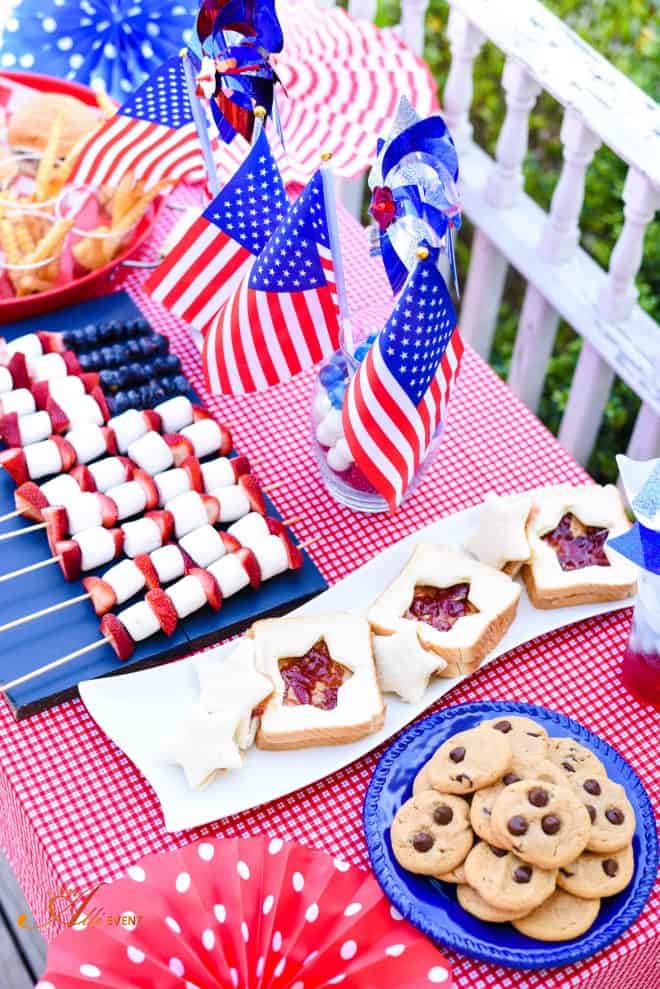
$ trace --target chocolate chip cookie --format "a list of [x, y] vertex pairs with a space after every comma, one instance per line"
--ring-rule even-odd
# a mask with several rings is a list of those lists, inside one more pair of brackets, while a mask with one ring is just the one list
[[524, 770], [529, 770], [546, 757], [548, 735], [544, 728], [529, 718], [510, 715], [506, 715], [482, 722], [482, 727], [505, 734], [512, 748], [512, 765], [515, 772], [522, 776]]
[[540, 780], [523, 780], [506, 787], [496, 800], [492, 810], [491, 823], [498, 845], [515, 852], [525, 861], [546, 869], [558, 868], [576, 859], [586, 846], [591, 830], [589, 814], [571, 787]]
[[553, 893], [556, 884], [557, 870], [545, 870], [523, 861], [514, 853], [490, 846], [485, 842], [480, 842], [471, 849], [464, 863], [465, 873], [469, 885], [474, 888], [485, 901], [500, 910], [518, 912], [519, 917], [537, 907]]
[[571, 779], [571, 787], [587, 809], [591, 823], [591, 830], [587, 844], [587, 850], [598, 852], [612, 852], [622, 849], [630, 843], [635, 829], [635, 817], [633, 809], [627, 798], [623, 787], [607, 778], [600, 778], [581, 772], [575, 774]]
[[598, 899], [616, 894], [625, 888], [631, 880], [634, 872], [634, 859], [632, 846], [628, 845], [624, 849], [614, 852], [599, 853], [586, 851], [575, 861], [563, 867], [558, 871], [557, 884], [566, 891], [576, 896], [587, 899]]
[[475, 889], [466, 884], [460, 884], [457, 890], [457, 899], [459, 903], [467, 912], [484, 921], [498, 923], [508, 922], [525, 915], [523, 911], [508, 911], [497, 908], [483, 899]]
[[469, 821], [469, 807], [466, 801], [454, 795], [429, 790], [418, 793], [403, 804], [397, 813], [391, 825], [391, 839], [394, 855], [403, 868], [414, 873], [439, 877], [453, 869], [463, 861], [472, 845], [473, 836]]
[[592, 926], [599, 912], [600, 899], [581, 899], [572, 895], [561, 889], [557, 889], [547, 900], [524, 918], [512, 920], [513, 926], [522, 934], [544, 941], [561, 941], [573, 939], [584, 933]]
[[586, 772], [593, 776], [606, 777], [607, 773], [604, 766], [598, 758], [588, 749], [572, 739], [563, 737], [549, 737], [548, 742], [547, 758], [560, 768], [568, 780], [577, 772]]
[[423, 791], [433, 789], [428, 778], [428, 771], [427, 773], [428, 762], [418, 772], [413, 782], [412, 791], [413, 796]]
[[508, 771], [511, 765], [512, 755], [511, 746], [505, 734], [489, 730], [484, 730], [482, 726], [456, 734], [442, 744], [428, 764], [428, 778], [435, 789], [445, 793], [468, 794], [494, 783]]

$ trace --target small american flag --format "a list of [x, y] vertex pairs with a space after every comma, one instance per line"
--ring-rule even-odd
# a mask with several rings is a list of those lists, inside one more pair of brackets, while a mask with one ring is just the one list
[[444, 419], [452, 385], [458, 373], [463, 346], [456, 324], [456, 314], [443, 278], [436, 269], [432, 251], [427, 259], [419, 261], [403, 290], [388, 321], [357, 371], [345, 394], [342, 417], [347, 442], [358, 466], [394, 510], [400, 503], [439, 426]]
[[205, 338], [203, 360], [207, 384], [212, 392], [238, 394], [260, 390], [289, 379], [298, 372], [312, 366], [337, 348], [339, 333], [338, 301], [321, 172], [317, 171], [257, 259], [251, 271], [227, 302]]
[[145, 290], [168, 309], [204, 333], [245, 275], [255, 257], [260, 253], [287, 212], [288, 202], [279, 171], [271, 153], [266, 134], [262, 131], [243, 163], [224, 188], [195, 221], [181, 240], [144, 283]]
[[117, 185], [125, 173], [131, 171], [149, 187], [162, 179], [200, 179], [205, 175], [203, 159], [186, 87], [182, 58], [177, 55], [162, 64], [103, 125], [89, 140], [82, 150], [72, 176], [74, 183], [99, 186], [109, 183]]

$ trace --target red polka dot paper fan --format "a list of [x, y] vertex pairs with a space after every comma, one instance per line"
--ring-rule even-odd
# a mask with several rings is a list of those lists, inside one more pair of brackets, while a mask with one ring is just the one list
[[325, 853], [275, 838], [202, 839], [174, 852], [149, 856], [128, 870], [127, 875], [99, 889], [84, 907], [84, 923], [64, 930], [50, 946], [47, 971], [36, 989], [197, 989], [315, 989], [340, 985], [347, 989], [421, 989], [441, 984], [447, 989], [452, 985], [451, 966], [438, 950], [390, 905], [373, 876]]

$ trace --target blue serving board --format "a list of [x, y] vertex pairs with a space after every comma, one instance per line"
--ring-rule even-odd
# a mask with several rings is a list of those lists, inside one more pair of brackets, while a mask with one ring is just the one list
[[[120, 663], [111, 647], [105, 645], [63, 666], [13, 689], [7, 695], [17, 719], [22, 719], [76, 695], [78, 681], [127, 672], [169, 661], [198, 648], [240, 632], [256, 619], [288, 611], [326, 589], [328, 584], [305, 552], [303, 567], [271, 579], [255, 592], [248, 588], [226, 601], [218, 613], [206, 608], [179, 623], [173, 636], [156, 635], [139, 644], [129, 662]], [[0, 634], [0, 679], [6, 681], [16, 678], [100, 638], [99, 621], [88, 600]], [[53, 564], [0, 585], [0, 624], [84, 593], [81, 582], [66, 583], [57, 564]], [[27, 332], [72, 329], [103, 320], [138, 317], [143, 315], [126, 292], [119, 292], [36, 318], [1, 326], [0, 333], [10, 339]], [[0, 573], [6, 573], [47, 558], [50, 554], [45, 532], [41, 530], [0, 544]], [[0, 515], [13, 510], [15, 485], [9, 475], [0, 469]], [[0, 524], [0, 533], [32, 524], [27, 520], [16, 518]], [[268, 515], [281, 517], [268, 498]], [[113, 564], [107, 564], [92, 573], [100, 575]], [[191, 390], [191, 399], [199, 401], [198, 397]]]
[[[381, 756], [368, 787], [364, 805], [365, 836], [374, 873], [386, 895], [405, 918], [434, 941], [469, 956], [497, 964], [522, 969], [550, 968], [574, 963], [596, 954], [618, 938], [636, 920], [653, 888], [658, 868], [658, 847], [653, 808], [641, 779], [625, 759], [607, 742], [564, 714], [528, 704], [511, 701], [485, 701], [455, 705], [441, 710], [407, 728]], [[636, 815], [636, 829], [632, 841], [635, 864], [633, 877], [629, 885], [617, 895], [602, 899], [599, 913], [591, 929], [575, 939], [551, 944], [520, 934], [510, 923], [485, 923], [463, 910], [456, 898], [456, 886], [405, 871], [393, 855], [389, 828], [398, 809], [411, 795], [414, 777], [442, 743], [455, 734], [476, 727], [482, 720], [516, 714], [537, 720], [551, 736], [573, 738], [594, 752], [604, 765], [609, 778], [623, 786]]]

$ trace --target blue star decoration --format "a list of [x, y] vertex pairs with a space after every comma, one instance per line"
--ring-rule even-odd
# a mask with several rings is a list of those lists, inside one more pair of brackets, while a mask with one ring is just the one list
[[0, 68], [44, 73], [89, 85], [96, 91], [105, 91], [121, 102], [161, 63], [173, 55], [192, 38], [197, 3], [193, 0], [170, 3], [147, 3], [143, 0], [20, 0], [6, 18], [0, 17], [0, 64]]

